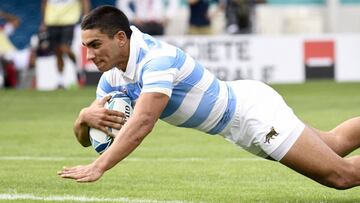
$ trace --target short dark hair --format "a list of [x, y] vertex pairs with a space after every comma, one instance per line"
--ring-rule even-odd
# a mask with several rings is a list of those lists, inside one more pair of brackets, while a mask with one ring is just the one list
[[115, 34], [119, 31], [123, 31], [125, 32], [128, 39], [130, 39], [132, 32], [130, 28], [130, 24], [128, 19], [124, 13], [120, 10], [115, 7], [106, 5], [107, 6], [100, 6], [92, 10], [89, 14], [84, 17], [81, 23], [81, 28], [82, 30], [93, 29], [99, 29], [101, 32], [105, 34], [111, 38], [113, 38]]

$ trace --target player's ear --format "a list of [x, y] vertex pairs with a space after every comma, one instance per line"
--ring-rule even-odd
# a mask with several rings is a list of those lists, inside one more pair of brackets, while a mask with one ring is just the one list
[[118, 31], [115, 35], [114, 37], [118, 40], [119, 46], [122, 47], [126, 44], [128, 39], [127, 38], [126, 33], [123, 31]]

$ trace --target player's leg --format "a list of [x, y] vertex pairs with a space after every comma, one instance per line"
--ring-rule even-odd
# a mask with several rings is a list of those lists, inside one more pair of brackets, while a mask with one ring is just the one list
[[[344, 189], [360, 185], [360, 156], [355, 156], [351, 158], [343, 158], [336, 153], [329, 145], [335, 146], [335, 142], [328, 145], [320, 136], [318, 131], [304, 125], [287, 105], [280, 95], [270, 87], [262, 83], [253, 81], [239, 81], [231, 84], [233, 89], [237, 89], [237, 100], [242, 102], [237, 106], [239, 115], [233, 124], [234, 130], [223, 136], [241, 146], [245, 149], [259, 156], [264, 157], [267, 155], [298, 172], [324, 185], [335, 188]], [[335, 131], [339, 131], [342, 127], [338, 127]]]
[[342, 158], [331, 149], [320, 137], [314, 130], [306, 126], [302, 133], [286, 154], [280, 161], [281, 163], [306, 176], [324, 185], [339, 189], [345, 189], [360, 185], [360, 156], [356, 156], [349, 158]]
[[339, 155], [343, 157], [360, 147], [360, 117], [356, 117], [348, 120], [342, 123], [330, 131], [326, 132], [315, 129], [314, 129], [328, 146]]

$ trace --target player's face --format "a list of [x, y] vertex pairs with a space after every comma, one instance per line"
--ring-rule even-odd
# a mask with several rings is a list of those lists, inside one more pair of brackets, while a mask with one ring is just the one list
[[124, 70], [126, 69], [129, 53], [128, 46], [126, 46], [129, 42], [124, 32], [120, 31], [112, 38], [105, 34], [100, 32], [100, 30], [96, 29], [89, 29], [87, 30], [82, 30], [82, 43], [87, 49], [87, 59], [93, 61], [97, 68], [102, 72], [109, 70], [115, 66]]

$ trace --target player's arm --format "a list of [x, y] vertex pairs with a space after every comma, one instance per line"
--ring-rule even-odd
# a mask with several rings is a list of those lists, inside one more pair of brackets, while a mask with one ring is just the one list
[[76, 137], [78, 141], [82, 146], [87, 147], [91, 145], [91, 143], [89, 139], [89, 127], [85, 121], [84, 120], [84, 114], [86, 110], [86, 108], [85, 108], [81, 110], [78, 117], [75, 122], [74, 125], [73, 129]]
[[93, 163], [104, 171], [108, 170], [114, 166], [120, 161], [129, 155], [142, 141], [152, 130], [154, 126], [168, 102], [169, 98], [167, 95], [160, 93], [142, 93], [139, 98], [136, 104], [133, 115], [119, 132], [112, 145], [100, 158]]
[[132, 116], [121, 129], [115, 139], [113, 144], [96, 160], [91, 164], [84, 166], [77, 166], [64, 169], [58, 173], [61, 177], [66, 178], [74, 179], [79, 182], [90, 182], [98, 180], [106, 170], [108, 170], [129, 155], [142, 141], [151, 131], [168, 102], [169, 98], [167, 95], [160, 93], [142, 93], [138, 99]]
[[96, 128], [112, 136], [106, 127], [111, 127], [116, 129], [120, 129], [124, 124], [124, 120], [121, 118], [125, 115], [122, 113], [117, 111], [105, 109], [104, 106], [105, 102], [112, 96], [108, 95], [101, 99], [94, 101], [90, 106], [85, 108], [81, 110], [78, 117], [75, 121], [73, 130], [77, 139], [82, 146], [86, 147], [91, 145], [89, 137], [89, 128], [91, 127]]

